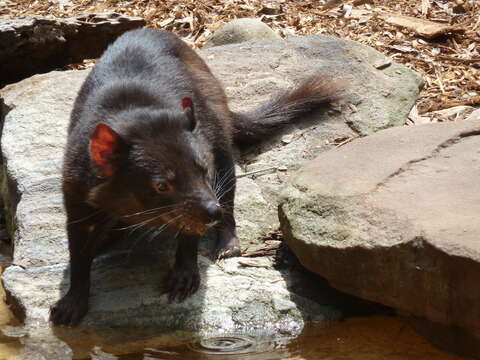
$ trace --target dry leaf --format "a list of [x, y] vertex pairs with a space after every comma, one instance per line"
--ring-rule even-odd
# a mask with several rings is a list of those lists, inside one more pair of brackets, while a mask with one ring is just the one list
[[430, 123], [431, 121], [432, 120], [428, 117], [423, 117], [418, 114], [417, 105], [413, 106], [407, 118], [409, 119], [412, 124], [416, 125]]
[[[419, 114], [466, 104], [475, 104], [480, 94], [480, 2], [476, 0], [449, 1], [445, 0], [398, 0], [394, 1], [372, 0], [322, 0], [271, 0], [263, 1], [241, 0], [224, 1], [216, 0], [104, 0], [100, 1], [70, 0], [33, 1], [29, 0], [0, 0], [0, 17], [13, 17], [39, 15], [61, 17], [69, 17], [81, 14], [105, 11], [113, 11], [128, 15], [143, 16], [151, 27], [161, 28], [177, 33], [195, 48], [201, 48], [208, 37], [222, 25], [236, 18], [259, 17], [276, 32], [284, 37], [294, 35], [327, 34], [356, 41], [375, 48], [392, 60], [403, 64], [419, 73], [425, 80], [425, 85], [417, 102], [417, 110]], [[428, 38], [432, 31], [427, 25], [433, 24], [441, 30], [441, 34], [452, 34], [447, 39], [438, 38], [431, 42]], [[83, 69], [93, 66], [93, 60], [84, 63], [68, 65], [65, 69]], [[409, 21], [400, 25], [384, 21], [388, 17], [398, 16]], [[389, 65], [388, 61], [372, 64], [380, 70]], [[441, 115], [429, 114], [434, 122]], [[349, 5], [341, 11], [337, 8], [343, 4]], [[345, 10], [349, 10], [349, 18], [344, 18]], [[421, 32], [425, 27], [430, 31], [425, 34]], [[455, 9], [455, 5], [461, 5], [463, 9]], [[322, 7], [325, 2], [330, 10]], [[448, 118], [455, 119], [457, 115]]]

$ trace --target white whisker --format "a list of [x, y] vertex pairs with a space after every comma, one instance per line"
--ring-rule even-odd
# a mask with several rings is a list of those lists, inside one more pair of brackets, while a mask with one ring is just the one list
[[142, 211], [135, 213], [127, 215], [121, 216], [124, 217], [129, 217], [141, 215], [146, 214], [160, 210], [175, 207], [179, 207], [183, 205], [181, 204], [171, 204], [173, 205], [168, 205], [150, 209], [148, 210]]

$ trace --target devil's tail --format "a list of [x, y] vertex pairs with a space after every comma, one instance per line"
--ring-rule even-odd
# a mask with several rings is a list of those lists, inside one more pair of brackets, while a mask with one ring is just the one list
[[252, 146], [260, 144], [275, 135], [281, 132], [285, 126], [299, 120], [305, 115], [314, 110], [327, 105], [333, 101], [338, 100], [343, 91], [343, 86], [338, 83], [327, 80], [322, 77], [312, 77], [293, 89], [287, 90], [276, 95], [266, 103], [261, 105], [252, 111], [241, 113], [233, 113], [234, 117], [233, 127], [234, 133], [233, 139], [236, 146], [242, 151], [246, 151]]

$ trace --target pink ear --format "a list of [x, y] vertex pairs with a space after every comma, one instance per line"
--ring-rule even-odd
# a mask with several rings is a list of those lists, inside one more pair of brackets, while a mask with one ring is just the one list
[[182, 99], [182, 107], [183, 109], [187, 108], [191, 108], [192, 106], [192, 100], [188, 97], [186, 97]]
[[186, 97], [182, 99], [182, 107], [185, 113], [190, 121], [189, 126], [189, 130], [193, 131], [195, 128], [197, 124], [196, 122], [196, 118], [194, 114], [194, 107], [191, 98], [187, 97]]
[[90, 150], [93, 162], [100, 168], [104, 175], [112, 177], [117, 167], [118, 155], [120, 143], [120, 138], [118, 134], [106, 124], [100, 123], [97, 126], [92, 136], [90, 146]]

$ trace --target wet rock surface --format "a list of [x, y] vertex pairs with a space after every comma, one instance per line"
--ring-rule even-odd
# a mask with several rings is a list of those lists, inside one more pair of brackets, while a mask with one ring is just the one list
[[[248, 333], [275, 336], [280, 334], [297, 335], [302, 328], [305, 321], [321, 322], [339, 320], [343, 315], [340, 309], [329, 303], [321, 304], [289, 291], [288, 274], [273, 270], [271, 258], [259, 258], [249, 262], [249, 266], [243, 266], [241, 259], [230, 259], [215, 265], [205, 257], [200, 257], [201, 286], [197, 293], [183, 302], [169, 304], [166, 295], [162, 295], [160, 289], [162, 278], [167, 272], [171, 257], [168, 252], [154, 254], [143, 249], [134, 253], [120, 252], [97, 258], [93, 271], [90, 310], [78, 328], [51, 328], [48, 332], [44, 325], [48, 318], [48, 306], [69, 288], [65, 276], [69, 273], [65, 264], [45, 266], [26, 270], [15, 266], [10, 267], [4, 275], [7, 291], [11, 294], [23, 294], [21, 304], [24, 308], [28, 339], [22, 339], [26, 348], [31, 350], [33, 343], [44, 341], [45, 336], [56, 348], [63, 342], [74, 350], [78, 347], [89, 349], [86, 345], [107, 346], [123, 345], [131, 341], [131, 350], [139, 351], [137, 342], [154, 340], [157, 346], [166, 346], [190, 341], [194, 338], [225, 334]], [[26, 297], [26, 293], [43, 295]]]
[[0, 19], [0, 84], [11, 83], [37, 73], [43, 73], [68, 64], [100, 56], [109, 44], [126, 31], [144, 26], [146, 22], [141, 18], [122, 15], [114, 13], [105, 13], [103, 14], [91, 14], [63, 19], [53, 19], [41, 17], [30, 17], [10, 19]]
[[[322, 74], [347, 79], [351, 85], [342, 110], [319, 111], [303, 124], [292, 128], [287, 136], [242, 159], [239, 172], [246, 174], [238, 180], [236, 210], [239, 234], [243, 249], [261, 249], [264, 235], [277, 227], [277, 193], [292, 171], [329, 147], [325, 144], [327, 140], [355, 133], [366, 134], [385, 127], [402, 124], [418, 93], [421, 80], [415, 73], [395, 63], [379, 71], [374, 64], [385, 58], [376, 51], [352, 42], [323, 36], [316, 36], [216, 47], [200, 52], [225, 87], [233, 108], [246, 110], [268, 99], [272, 93], [293, 85], [309, 75]], [[4, 123], [2, 138], [3, 166], [3, 196], [7, 205], [7, 224], [12, 233], [15, 250], [13, 265], [4, 272], [3, 281], [10, 300], [29, 328], [29, 340], [34, 337], [34, 329], [45, 327], [49, 307], [67, 287], [67, 261], [68, 257], [60, 183], [60, 172], [69, 114], [77, 91], [86, 75], [86, 71], [56, 72], [36, 76], [6, 87], [0, 93]], [[343, 310], [319, 299], [315, 301], [291, 290], [293, 274], [275, 271], [269, 258], [257, 258], [258, 264], [242, 265], [240, 259], [232, 259], [216, 264], [209, 262], [207, 247], [202, 252], [201, 262], [203, 275], [201, 290], [183, 304], [168, 305], [157, 289], [160, 280], [165, 276], [173, 245], [162, 241], [134, 241], [127, 242], [126, 248], [96, 260], [90, 311], [80, 328], [86, 329], [112, 325], [133, 327], [152, 325], [189, 335], [224, 328], [240, 330], [260, 328], [273, 332], [292, 333], [301, 328], [306, 320], [321, 320], [339, 318]], [[266, 168], [270, 169], [264, 173], [248, 174]]]
[[[294, 180], [283, 192], [279, 213], [283, 232], [290, 247], [308, 269], [327, 278], [334, 287], [354, 295], [399, 309], [405, 313], [440, 324], [437, 333], [449, 341], [451, 349], [479, 357], [478, 347], [471, 344], [480, 343], [480, 288], [477, 283], [480, 276], [480, 245], [478, 241], [480, 205], [480, 194], [477, 190], [480, 173], [480, 113], [474, 112], [470, 118], [462, 122], [393, 128], [355, 141], [336, 150], [322, 154], [299, 171]], [[463, 341], [450, 341], [458, 338], [461, 332]]]

